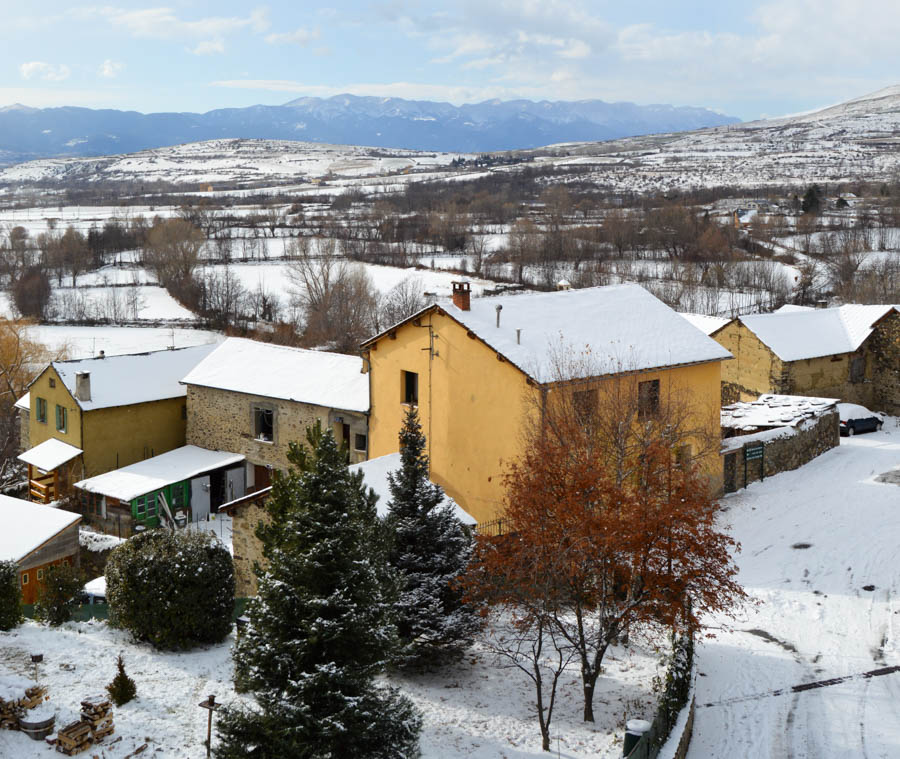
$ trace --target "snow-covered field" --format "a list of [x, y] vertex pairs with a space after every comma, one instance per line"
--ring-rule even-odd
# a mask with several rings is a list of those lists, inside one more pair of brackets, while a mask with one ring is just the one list
[[[900, 757], [900, 672], [782, 695], [770, 695], [773, 690], [900, 665], [900, 546], [900, 424], [889, 417], [883, 431], [840, 440], [842, 444], [796, 471], [780, 474], [723, 499], [733, 534], [742, 544], [739, 580], [760, 605], [746, 610], [729, 631], [717, 630], [717, 638], [698, 647], [697, 713], [689, 759], [779, 757], [826, 759]], [[892, 471], [893, 483], [877, 480]]]

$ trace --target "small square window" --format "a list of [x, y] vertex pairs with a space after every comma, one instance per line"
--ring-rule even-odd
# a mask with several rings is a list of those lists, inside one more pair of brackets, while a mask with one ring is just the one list
[[402, 371], [402, 402], [411, 405], [417, 405], [419, 397], [418, 378], [418, 373], [406, 371]]
[[367, 443], [367, 434], [362, 434], [356, 433], [354, 436], [354, 446], [356, 451], [366, 451]]
[[253, 410], [254, 422], [254, 437], [258, 440], [268, 442], [274, 441], [274, 410], [270, 408], [255, 406]]
[[45, 423], [47, 422], [47, 403], [46, 399], [37, 396], [36, 401], [36, 418], [38, 422]]

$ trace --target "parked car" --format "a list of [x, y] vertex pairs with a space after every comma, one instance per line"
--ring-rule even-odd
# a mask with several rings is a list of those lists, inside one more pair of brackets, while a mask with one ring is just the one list
[[879, 414], [875, 413], [860, 405], [845, 403], [837, 404], [840, 422], [840, 436], [850, 436], [860, 433], [880, 430], [883, 425], [883, 417]]

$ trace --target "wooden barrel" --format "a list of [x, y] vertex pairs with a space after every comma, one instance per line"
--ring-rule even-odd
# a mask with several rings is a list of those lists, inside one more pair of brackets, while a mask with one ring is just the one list
[[48, 736], [54, 731], [55, 721], [55, 715], [45, 719], [32, 721], [27, 716], [19, 718], [19, 726], [21, 731], [27, 735], [33, 740], [38, 741], [42, 740]]

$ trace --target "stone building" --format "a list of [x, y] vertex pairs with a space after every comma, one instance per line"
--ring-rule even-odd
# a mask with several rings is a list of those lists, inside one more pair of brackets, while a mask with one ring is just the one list
[[900, 311], [892, 305], [845, 305], [838, 308], [823, 309], [797, 308], [772, 313], [742, 316], [729, 322], [710, 335], [736, 358], [722, 366], [722, 403], [753, 399], [763, 394], [804, 395], [831, 397], [894, 414], [900, 413]]
[[364, 461], [368, 456], [368, 419], [369, 401], [368, 378], [362, 371], [362, 361], [359, 357], [286, 347], [239, 338], [228, 338], [185, 376], [182, 382], [187, 388], [187, 443], [205, 448], [242, 454], [246, 460], [246, 487], [248, 491], [268, 487], [273, 469], [288, 469], [288, 445], [293, 441], [305, 442], [306, 428], [319, 421], [324, 429], [332, 429], [338, 442], [346, 446], [349, 464]]

